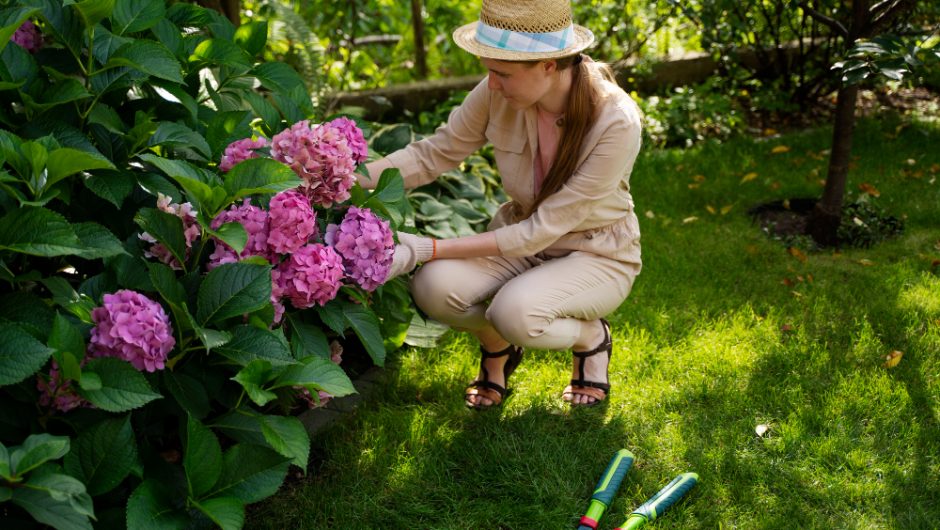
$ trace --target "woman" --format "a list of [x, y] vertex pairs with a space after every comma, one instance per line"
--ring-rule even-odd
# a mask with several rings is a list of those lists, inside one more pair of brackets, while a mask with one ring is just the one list
[[601, 318], [616, 309], [627, 296], [641, 267], [638, 224], [629, 190], [629, 177], [640, 146], [640, 115], [635, 103], [613, 82], [609, 69], [580, 54], [595, 40], [591, 31], [572, 23], [569, 0], [483, 0], [480, 20], [457, 29], [453, 38], [460, 47], [478, 56], [489, 73], [435, 134], [367, 165], [370, 178], [360, 177], [361, 185], [371, 187], [385, 168], [399, 168], [407, 188], [429, 183], [490, 141], [505, 191], [513, 199], [501, 207], [485, 233], [441, 241], [399, 232], [392, 274], [406, 273], [424, 261], [411, 285], [416, 304], [434, 319], [474, 334], [481, 343], [480, 374], [466, 390], [466, 405], [480, 410], [502, 403], [509, 377], [521, 360], [524, 347], [572, 351], [575, 359], [571, 384], [563, 391], [563, 399], [577, 406], [594, 405], [606, 399], [610, 389], [607, 371], [612, 351], [609, 324]]

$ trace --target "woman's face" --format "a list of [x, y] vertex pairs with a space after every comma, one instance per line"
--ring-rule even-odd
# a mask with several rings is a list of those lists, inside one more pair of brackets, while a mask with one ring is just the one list
[[513, 108], [521, 110], [529, 107], [542, 99], [551, 89], [553, 85], [553, 75], [556, 71], [557, 63], [553, 61], [543, 61], [533, 65], [524, 63], [482, 58], [481, 62], [488, 70], [488, 88], [502, 94]]

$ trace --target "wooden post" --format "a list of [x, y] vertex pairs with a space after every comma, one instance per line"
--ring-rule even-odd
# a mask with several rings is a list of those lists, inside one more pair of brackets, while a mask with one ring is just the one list
[[427, 71], [426, 52], [424, 44], [424, 25], [422, 15], [422, 7], [421, 0], [411, 0], [412, 22], [415, 45], [415, 62], [418, 79], [426, 79], [427, 75]]

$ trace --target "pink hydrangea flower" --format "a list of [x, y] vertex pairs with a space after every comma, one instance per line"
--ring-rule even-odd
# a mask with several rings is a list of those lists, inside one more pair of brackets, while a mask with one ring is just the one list
[[103, 295], [103, 306], [93, 309], [91, 315], [95, 325], [91, 332], [88, 353], [93, 357], [114, 357], [128, 361], [139, 370], [150, 372], [164, 369], [167, 356], [175, 345], [172, 328], [168, 317], [161, 305], [141, 294], [130, 290], [120, 290], [114, 293]]
[[349, 208], [342, 222], [338, 225], [332, 224], [327, 227], [324, 239], [327, 244], [335, 248], [342, 257], [346, 273], [362, 288], [369, 291], [384, 283], [387, 278], [394, 251], [394, 242], [392, 233], [387, 222], [379, 218], [367, 208], [358, 208], [354, 206]]
[[[186, 257], [188, 257], [194, 241], [201, 235], [201, 229], [197, 221], [197, 213], [192, 207], [191, 203], [173, 204], [171, 197], [158, 193], [157, 208], [162, 211], [178, 216], [183, 221], [184, 234], [186, 249]], [[166, 246], [159, 242], [152, 236], [145, 232], [137, 236], [142, 240], [152, 244], [150, 248], [144, 251], [144, 256], [156, 259], [176, 270], [182, 270], [182, 265]]]
[[309, 200], [304, 194], [293, 189], [276, 194], [269, 203], [269, 222], [270, 228], [267, 241], [268, 247], [272, 252], [279, 254], [287, 254], [293, 252], [305, 244], [311, 237], [315, 238], [317, 234], [316, 215]]
[[342, 285], [343, 273], [342, 258], [330, 247], [319, 244], [309, 244], [298, 249], [272, 271], [272, 280], [275, 285], [273, 289], [281, 296], [287, 297], [295, 308], [302, 309], [311, 307], [315, 304], [322, 306], [334, 298]]
[[300, 188], [316, 204], [327, 208], [335, 202], [341, 202], [349, 198], [349, 190], [354, 183], [353, 172], [356, 166], [356, 155], [350, 145], [342, 129], [325, 124], [311, 126], [308, 120], [301, 120], [272, 138], [271, 153], [273, 158], [290, 166], [303, 181]]
[[227, 210], [220, 212], [213, 220], [211, 224], [212, 229], [216, 230], [224, 224], [231, 222], [238, 222], [244, 227], [248, 235], [248, 241], [241, 254], [236, 255], [235, 250], [217, 238], [212, 238], [215, 242], [215, 249], [209, 257], [207, 268], [211, 270], [222, 264], [236, 262], [245, 257], [252, 256], [260, 256], [268, 258], [269, 217], [266, 211], [250, 204], [249, 199], [245, 199], [242, 205], [233, 205]]
[[258, 157], [260, 155], [255, 150], [269, 146], [266, 138], [260, 137], [255, 140], [248, 138], [235, 141], [228, 145], [225, 149], [219, 165], [220, 170], [227, 173], [232, 167], [245, 160]]
[[43, 37], [37, 26], [31, 21], [27, 20], [17, 29], [11, 37], [11, 41], [20, 46], [30, 53], [34, 53], [42, 47], [43, 43]]
[[345, 137], [353, 153], [354, 158], [357, 163], [362, 163], [368, 158], [368, 147], [362, 132], [353, 120], [345, 117], [340, 117], [329, 122], [329, 125], [340, 130]]
[[47, 408], [52, 408], [61, 412], [67, 412], [80, 406], [91, 407], [91, 404], [78, 395], [70, 380], [65, 380], [61, 373], [57, 362], [53, 359], [49, 374], [48, 379], [42, 376], [38, 376], [37, 381], [37, 388], [40, 392], [39, 401], [40, 405]]

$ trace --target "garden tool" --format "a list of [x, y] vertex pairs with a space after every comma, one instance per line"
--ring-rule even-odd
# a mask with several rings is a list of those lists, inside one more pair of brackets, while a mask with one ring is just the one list
[[621, 483], [628, 472], [634, 460], [634, 455], [626, 449], [620, 449], [612, 458], [597, 485], [587, 512], [580, 520], [579, 530], [596, 530], [600, 519], [609, 506]]
[[648, 522], [652, 521], [662, 514], [698, 482], [698, 474], [690, 472], [679, 475], [652, 497], [631, 513], [627, 520], [615, 530], [635, 530], [640, 528]]

